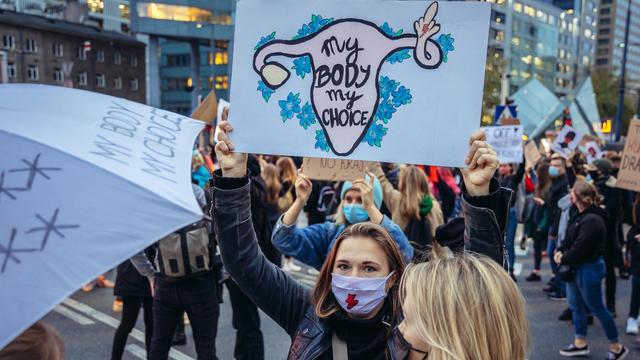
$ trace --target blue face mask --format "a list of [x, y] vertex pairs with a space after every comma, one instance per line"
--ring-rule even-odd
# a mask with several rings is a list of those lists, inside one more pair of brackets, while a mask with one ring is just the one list
[[351, 224], [354, 224], [367, 221], [369, 218], [368, 214], [361, 204], [343, 204], [343, 212], [347, 221]]
[[549, 172], [550, 176], [555, 178], [555, 177], [559, 176], [559, 171], [557, 167], [552, 166], [550, 167], [549, 168]]

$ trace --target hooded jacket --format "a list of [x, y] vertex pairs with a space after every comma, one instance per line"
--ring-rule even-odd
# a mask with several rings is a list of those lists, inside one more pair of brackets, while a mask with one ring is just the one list
[[606, 220], [608, 216], [605, 210], [595, 206], [591, 206], [581, 213], [577, 212], [570, 218], [565, 239], [558, 250], [562, 252], [562, 263], [569, 264], [577, 266], [597, 260], [604, 255], [605, 241], [607, 235]]
[[[288, 360], [331, 359], [331, 340], [333, 331], [329, 320], [318, 318], [310, 301], [310, 290], [300, 284], [282, 270], [268, 261], [260, 251], [251, 219], [251, 211], [249, 191], [250, 186], [248, 178], [222, 178], [216, 183], [214, 215], [218, 240], [225, 267], [239, 286], [259, 307], [288, 333], [292, 340]], [[509, 208], [511, 190], [497, 190], [487, 197], [492, 199], [476, 202], [491, 204], [500, 203], [499, 210], [474, 206], [468, 201], [472, 199], [463, 195], [463, 210], [465, 214], [464, 233], [464, 250], [487, 255], [504, 266], [504, 245], [502, 228], [495, 211], [502, 211]], [[390, 360], [400, 360], [406, 358], [409, 348], [394, 324], [389, 323], [388, 327], [393, 327], [391, 335], [387, 341], [387, 350]], [[326, 249], [317, 249], [317, 258], [324, 257]]]

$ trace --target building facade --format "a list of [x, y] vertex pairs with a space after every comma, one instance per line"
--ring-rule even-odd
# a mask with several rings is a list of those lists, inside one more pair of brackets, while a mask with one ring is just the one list
[[160, 2], [151, 2], [144, 0], [131, 1], [132, 13], [131, 22], [133, 33], [149, 35], [148, 63], [149, 104], [188, 115], [197, 105], [198, 100], [214, 89], [218, 97], [228, 99], [232, 60], [231, 51], [233, 43], [235, 0], [220, 0], [215, 2], [203, 0], [164, 0]]
[[0, 74], [6, 74], [6, 83], [33, 83], [68, 86], [124, 98], [144, 104], [146, 99], [145, 82], [145, 45], [125, 35], [115, 32], [103, 31], [90, 26], [21, 13], [0, 10], [0, 50], [4, 55], [0, 57]]
[[[624, 47], [627, 46], [627, 54], [626, 77], [628, 86], [634, 88], [640, 88], [640, 0], [601, 0], [599, 13], [597, 39], [596, 62], [596, 68], [602, 69], [613, 72], [616, 76], [620, 76]], [[625, 44], [624, 38], [629, 4], [631, 4], [631, 12], [628, 44]]]

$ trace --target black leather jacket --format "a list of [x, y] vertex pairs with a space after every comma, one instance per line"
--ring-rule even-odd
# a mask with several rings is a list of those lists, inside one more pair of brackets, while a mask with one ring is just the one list
[[[289, 275], [267, 260], [261, 252], [257, 242], [251, 219], [249, 184], [248, 179], [221, 179], [217, 183], [215, 194], [215, 220], [217, 236], [224, 265], [235, 281], [257, 306], [275, 321], [288, 333], [292, 340], [288, 360], [299, 360], [331, 359], [331, 345], [332, 329], [328, 321], [318, 318], [310, 302], [310, 292]], [[502, 228], [498, 223], [498, 218], [506, 220], [506, 216], [496, 215], [492, 209], [473, 206], [463, 196], [464, 226], [464, 249], [489, 256], [504, 266], [505, 261]], [[394, 325], [387, 347], [389, 358], [393, 360], [405, 359], [410, 348]], [[496, 212], [508, 211], [511, 191], [507, 189], [500, 189], [494, 183], [493, 201], [484, 202], [495, 204]]]

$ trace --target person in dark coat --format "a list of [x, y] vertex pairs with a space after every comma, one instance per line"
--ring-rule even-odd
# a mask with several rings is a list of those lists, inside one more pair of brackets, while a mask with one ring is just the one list
[[575, 272], [572, 279], [564, 279], [567, 283], [567, 292], [569, 304], [572, 314], [575, 336], [573, 343], [564, 349], [560, 350], [560, 355], [569, 357], [589, 355], [590, 351], [586, 338], [587, 334], [587, 308], [591, 311], [594, 316], [598, 318], [605, 332], [610, 344], [607, 359], [616, 360], [622, 359], [628, 355], [629, 350], [620, 343], [616, 326], [610, 313], [605, 307], [603, 302], [601, 284], [605, 271], [603, 256], [605, 252], [605, 241], [607, 234], [606, 220], [608, 216], [605, 210], [599, 207], [601, 198], [594, 186], [584, 181], [578, 181], [574, 184], [571, 194], [571, 200], [577, 210], [569, 220], [565, 239], [555, 253], [554, 258], [557, 263], [571, 267]]
[[[635, 194], [635, 199], [633, 203], [632, 216], [632, 226], [627, 235], [626, 246], [627, 254], [630, 264], [630, 272], [632, 276], [632, 287], [626, 331], [629, 334], [637, 335], [640, 331], [639, 327], [640, 295], [640, 194]], [[635, 341], [640, 344], [640, 337]]]
[[[137, 321], [140, 308], [143, 307], [143, 316], [145, 327], [145, 344], [148, 355], [149, 353], [153, 331], [153, 312], [152, 308], [153, 302], [152, 294], [149, 281], [146, 277], [141, 275], [132, 264], [130, 260], [127, 260], [117, 267], [117, 275], [114, 290], [114, 295], [121, 297], [123, 304], [121, 320], [119, 325], [114, 335], [111, 359], [118, 360], [122, 358], [128, 336], [135, 326]], [[151, 248], [144, 251], [149, 259], [154, 259]]]

